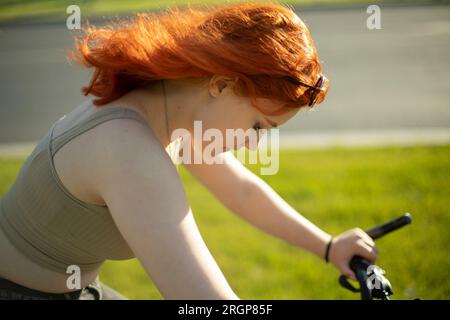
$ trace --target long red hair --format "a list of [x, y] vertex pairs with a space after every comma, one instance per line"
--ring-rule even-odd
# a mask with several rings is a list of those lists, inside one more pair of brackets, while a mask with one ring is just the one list
[[[279, 115], [292, 109], [307, 106], [311, 90], [279, 78], [283, 76], [291, 76], [307, 84], [314, 85], [321, 72], [321, 65], [310, 33], [304, 22], [287, 6], [275, 3], [259, 3], [251, 2], [225, 5], [193, 6], [183, 9], [172, 7], [160, 13], [141, 12], [130, 19], [119, 19], [103, 27], [94, 27], [88, 24], [84, 29], [85, 35], [75, 39], [75, 48], [69, 52], [69, 58], [87, 67], [95, 68], [90, 84], [81, 89], [86, 96], [90, 93], [97, 97], [94, 101], [95, 105], [100, 106], [116, 99], [133, 89], [146, 85], [161, 79], [172, 79], [206, 77], [216, 74], [237, 78], [236, 94], [250, 97], [251, 104], [266, 115]], [[265, 110], [257, 104], [256, 98], [265, 98], [283, 102], [282, 107], [275, 110]], [[330, 82], [326, 80], [323, 90], [318, 94], [317, 103], [323, 102]]]

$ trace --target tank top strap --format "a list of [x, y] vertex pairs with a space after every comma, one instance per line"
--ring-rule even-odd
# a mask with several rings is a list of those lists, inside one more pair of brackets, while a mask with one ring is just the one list
[[53, 136], [53, 131], [58, 121], [64, 118], [65, 116], [61, 117], [54, 123], [50, 131], [49, 140], [49, 145], [52, 158], [58, 150], [72, 139], [86, 131], [108, 120], [120, 118], [128, 118], [137, 120], [148, 127], [148, 123], [140, 113], [132, 109], [120, 107], [106, 107], [108, 108], [101, 109], [69, 129], [56, 136]]

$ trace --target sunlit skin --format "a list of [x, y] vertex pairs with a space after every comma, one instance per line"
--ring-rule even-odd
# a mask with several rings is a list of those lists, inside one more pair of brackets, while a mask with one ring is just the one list
[[[171, 134], [176, 128], [183, 128], [189, 131], [190, 135], [194, 138], [194, 121], [201, 121], [203, 132], [212, 128], [219, 129], [225, 141], [226, 129], [234, 130], [239, 129], [246, 130], [255, 128], [268, 129], [279, 127], [295, 116], [301, 109], [293, 109], [285, 114], [274, 116], [266, 115], [251, 105], [249, 98], [237, 96], [233, 91], [235, 79], [223, 76], [215, 76], [194, 81], [186, 79], [176, 80], [164, 79], [167, 99], [169, 130]], [[125, 103], [138, 107], [147, 117], [161, 144], [165, 147], [169, 144], [169, 138], [166, 133], [164, 107], [164, 98], [161, 84], [157, 84], [147, 88], [135, 90], [107, 105], [119, 105]], [[265, 108], [278, 109], [283, 103], [257, 97], [258, 104]], [[231, 149], [238, 149], [244, 146], [250, 149], [249, 141], [247, 140]], [[223, 152], [228, 148], [224, 140]], [[204, 141], [203, 148], [210, 142]]]
[[[167, 147], [170, 141], [167, 133], [162, 86], [156, 85], [133, 90], [103, 107], [116, 106], [134, 109], [144, 116], [151, 130], [137, 121], [126, 119], [118, 121], [107, 121], [75, 138], [78, 142], [68, 142], [55, 156], [54, 161], [58, 174], [68, 190], [81, 201], [108, 206], [110, 213], [123, 236], [165, 299], [240, 299], [228, 283], [204, 242], [194, 220], [192, 211], [176, 170], [162, 147]], [[218, 198], [229, 210], [265, 232], [286, 241], [315, 255], [323, 261], [325, 250], [331, 235], [321, 229], [305, 218], [285, 201], [264, 181], [239, 162], [230, 151], [217, 154], [224, 159], [224, 164], [183, 164], [186, 169]], [[233, 79], [221, 76], [214, 76], [203, 81], [177, 80], [165, 80], [167, 97], [169, 133], [178, 128], [185, 128], [192, 133], [194, 120], [202, 121], [203, 128], [218, 128], [222, 133], [226, 129], [248, 129], [260, 123], [261, 128], [280, 127], [292, 118], [299, 110], [277, 116], [267, 116], [252, 107], [248, 98], [236, 96], [232, 91]], [[59, 293], [69, 291], [66, 286], [67, 275], [55, 272], [34, 263], [14, 248], [0, 231], [0, 253], [2, 260], [0, 267], [0, 276], [35, 290]], [[353, 272], [347, 266], [352, 256], [359, 255], [374, 263], [378, 252], [373, 241], [362, 229], [354, 228], [336, 236], [330, 251], [330, 262], [343, 274], [355, 280]], [[81, 287], [87, 286], [98, 274], [99, 269], [81, 274]], [[71, 118], [69, 113], [60, 123], [61, 131], [71, 125], [64, 121]], [[75, 111], [92, 112], [93, 105], [86, 110], [80, 105]], [[267, 104], [279, 102], [263, 100]]]
[[[190, 79], [172, 80], [165, 80], [169, 125], [169, 132], [177, 128], [186, 128], [193, 136], [193, 124], [194, 120], [202, 121], [203, 130], [210, 128], [219, 129], [225, 136], [225, 129], [235, 129], [239, 128], [246, 130], [260, 124], [262, 128], [280, 127], [294, 117], [301, 109], [294, 109], [287, 113], [276, 116], [266, 116], [251, 105], [249, 98], [237, 96], [233, 91], [234, 78], [216, 75], [193, 83]], [[241, 215], [257, 226], [290, 242], [297, 244], [323, 258], [323, 254], [330, 235], [320, 229], [293, 210], [272, 190], [267, 193], [265, 181], [258, 179], [254, 184], [255, 176], [249, 171], [242, 172], [240, 163], [226, 151], [224, 156], [234, 168], [216, 169], [220, 166], [190, 164], [185, 166], [194, 176], [212, 189], [217, 194], [230, 195], [223, 187], [237, 182], [226, 176], [231, 174], [226, 170], [241, 171], [235, 176], [246, 175], [237, 181], [252, 181], [251, 186], [254, 196], [253, 201], [246, 201], [254, 206]], [[354, 254], [358, 254], [365, 257], [371, 261], [375, 261], [378, 251], [374, 242], [362, 229], [356, 228], [342, 233], [334, 238], [332, 248], [330, 252], [330, 262], [336, 266], [342, 274], [356, 281], [354, 273], [348, 266], [348, 262]], [[162, 87], [158, 86], [136, 90], [110, 104], [126, 102], [139, 107], [148, 116], [148, 120], [160, 143], [165, 147], [170, 143], [166, 133], [164, 109], [164, 99]], [[275, 109], [279, 108], [281, 102], [258, 98], [258, 102], [263, 104], [264, 108], [271, 106]], [[289, 231], [274, 230], [276, 225], [281, 225], [281, 228], [290, 227]], [[209, 181], [210, 179], [215, 181], [230, 180], [220, 185]], [[284, 210], [276, 211], [284, 206]], [[288, 234], [294, 231], [295, 235]], [[303, 236], [300, 240], [299, 234]]]
[[[236, 78], [223, 76], [239, 69], [239, 75], [266, 75], [272, 72], [278, 76], [263, 85], [254, 82], [261, 96], [280, 81], [279, 75], [285, 75], [297, 85], [300, 78], [314, 86], [321, 71], [320, 62], [307, 26], [287, 7], [275, 4], [248, 3], [215, 10], [181, 12], [155, 19], [149, 15], [139, 15], [136, 20], [113, 28], [87, 29], [87, 36], [78, 41], [73, 58], [80, 64], [95, 69], [90, 84], [82, 88], [82, 92], [93, 97], [72, 110], [53, 127], [52, 136], [56, 137], [93, 116], [98, 109], [111, 107], [130, 108], [142, 115], [146, 123], [127, 117], [115, 117], [102, 122], [76, 136], [57, 151], [53, 159], [55, 170], [65, 188], [75, 198], [86, 203], [107, 207], [108, 213], [126, 243], [165, 299], [239, 299], [206, 245], [198, 228], [179, 173], [166, 151], [171, 142], [171, 133], [178, 129], [185, 129], [194, 137], [196, 120], [202, 123], [202, 130], [215, 129], [225, 138], [228, 130], [268, 129], [283, 126], [302, 109], [298, 108], [281, 115], [267, 116], [253, 106], [249, 98], [235, 95]], [[225, 140], [216, 155], [220, 160], [216, 163], [183, 163], [185, 169], [232, 212], [261, 230], [315, 255], [322, 261], [332, 235], [321, 229], [295, 210], [261, 178], [243, 165], [228, 148], [237, 149], [250, 146], [248, 140], [232, 147]], [[60, 293], [68, 291], [66, 274], [52, 270], [21, 253], [0, 229], [0, 277], [39, 291]], [[329, 256], [331, 264], [343, 275], [356, 279], [347, 262], [356, 254], [374, 263], [377, 253], [373, 239], [356, 227], [334, 237]], [[259, 98], [257, 102], [265, 110], [278, 110], [286, 101]], [[85, 287], [98, 276], [100, 267], [81, 273], [81, 287]], [[274, 90], [286, 100], [293, 95], [293, 90]], [[62, 252], [72, 264], [81, 263], [68, 252]], [[146, 79], [165, 79], [144, 86]], [[188, 78], [199, 74], [212, 76], [200, 78]], [[211, 142], [202, 140], [202, 150]], [[55, 251], [62, 246], [55, 242]], [[231, 232], [228, 237], [236, 236]]]

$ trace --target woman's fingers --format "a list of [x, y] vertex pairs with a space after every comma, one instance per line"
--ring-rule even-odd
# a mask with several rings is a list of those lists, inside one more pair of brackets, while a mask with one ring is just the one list
[[365, 232], [362, 229], [358, 228], [356, 230], [358, 236], [366, 242], [367, 244], [371, 246], [375, 246], [375, 244], [372, 238]]
[[371, 263], [375, 263], [377, 255], [377, 249], [375, 249], [375, 247], [369, 245], [365, 242], [361, 240], [362, 241], [357, 241], [357, 245], [356, 250], [357, 254], [366, 259]]
[[369, 237], [367, 235], [367, 238], [363, 238], [364, 242], [369, 245], [369, 246], [374, 247], [376, 246], [374, 241]]
[[357, 236], [369, 246], [372, 247], [376, 254], [378, 253], [378, 249], [373, 239], [365, 232], [361, 229], [360, 228], [356, 228], [356, 232]]
[[349, 264], [351, 257], [356, 255], [362, 257], [370, 263], [375, 264], [378, 252], [378, 250], [373, 239], [365, 232], [361, 228], [356, 228], [346, 232], [342, 235], [340, 235], [336, 241], [334, 246], [341, 249], [340, 250], [332, 251], [334, 259], [341, 273], [348, 278], [357, 281], [356, 276], [349, 266]]
[[375, 250], [376, 253], [378, 253], [378, 249], [376, 245], [373, 240], [369, 239], [370, 240], [362, 239], [361, 239], [364, 243]]

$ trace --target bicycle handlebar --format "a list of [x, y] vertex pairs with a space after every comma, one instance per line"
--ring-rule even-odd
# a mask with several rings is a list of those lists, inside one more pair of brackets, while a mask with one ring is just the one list
[[402, 227], [412, 222], [412, 218], [410, 214], [406, 213], [401, 216], [388, 222], [368, 230], [365, 232], [374, 240], [380, 238], [385, 235]]
[[[361, 300], [372, 300], [373, 298], [384, 299], [388, 299], [389, 295], [393, 294], [392, 288], [390, 282], [384, 275], [385, 273], [383, 269], [375, 265], [371, 265], [367, 260], [359, 256], [354, 256], [349, 263], [350, 268], [354, 271], [356, 277], [360, 285], [360, 289], [357, 289], [350, 284], [345, 276], [341, 275], [338, 282], [345, 288], [353, 292], [361, 292]], [[405, 213], [400, 217], [366, 231], [367, 234], [374, 240], [379, 238], [412, 222], [412, 218], [409, 213]]]

